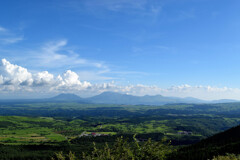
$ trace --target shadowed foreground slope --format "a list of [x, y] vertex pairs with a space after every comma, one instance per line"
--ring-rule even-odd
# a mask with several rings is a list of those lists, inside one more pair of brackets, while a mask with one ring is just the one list
[[219, 133], [213, 136], [199, 142], [199, 143], [181, 149], [170, 159], [187, 160], [203, 160], [210, 159], [214, 156], [220, 155], [224, 155], [228, 153], [240, 154], [240, 126], [238, 126], [230, 129], [221, 133]]

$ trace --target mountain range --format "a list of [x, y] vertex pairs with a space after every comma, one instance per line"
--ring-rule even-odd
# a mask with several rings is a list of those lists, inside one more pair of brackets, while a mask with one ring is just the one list
[[182, 98], [176, 97], [166, 97], [161, 95], [149, 96], [150, 95], [142, 96], [136, 96], [125, 94], [118, 93], [114, 92], [104, 92], [100, 94], [92, 97], [86, 98], [82, 98], [74, 94], [63, 93], [51, 98], [45, 99], [44, 100], [44, 101], [48, 101], [69, 102], [74, 102], [104, 104], [115, 104], [136, 105], [162, 105], [167, 104], [186, 103], [226, 103], [237, 102], [239, 101], [228, 99], [209, 101], [207, 101], [191, 97]]

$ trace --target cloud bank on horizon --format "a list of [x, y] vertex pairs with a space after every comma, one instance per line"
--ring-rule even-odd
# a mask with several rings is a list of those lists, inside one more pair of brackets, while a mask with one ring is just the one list
[[208, 86], [193, 86], [187, 85], [175, 86], [165, 89], [161, 88], [157, 86], [149, 86], [140, 84], [134, 85], [125, 85], [127, 86], [113, 84], [115, 82], [109, 83], [95, 84], [85, 81], [80, 81], [78, 74], [73, 71], [69, 70], [65, 71], [63, 74], [55, 76], [47, 71], [45, 71], [34, 73], [29, 72], [28, 69], [15, 64], [11, 64], [10, 62], [5, 59], [2, 59], [0, 65], [0, 93], [12, 93], [14, 98], [14, 94], [19, 92], [27, 95], [32, 93], [39, 94], [39, 98], [42, 95], [40, 94], [47, 95], [62, 93], [74, 93], [83, 96], [89, 96], [99, 94], [106, 91], [110, 91], [128, 94], [140, 96], [147, 95], [155, 95], [160, 94], [166, 96], [189, 97], [195, 97], [209, 100], [210, 99], [215, 99], [216, 97], [223, 98], [232, 98], [239, 99], [238, 95], [240, 94], [240, 89], [236, 88], [220, 88]]

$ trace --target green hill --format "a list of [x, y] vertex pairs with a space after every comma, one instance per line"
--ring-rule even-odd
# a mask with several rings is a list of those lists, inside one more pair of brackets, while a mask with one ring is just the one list
[[226, 131], [222, 132], [203, 140], [196, 144], [192, 145], [188, 147], [185, 147], [179, 150], [178, 151], [171, 159], [186, 160], [203, 160], [212, 159], [214, 155], [215, 156], [220, 155], [224, 155], [228, 153], [240, 154], [240, 125], [236, 127], [234, 127]]

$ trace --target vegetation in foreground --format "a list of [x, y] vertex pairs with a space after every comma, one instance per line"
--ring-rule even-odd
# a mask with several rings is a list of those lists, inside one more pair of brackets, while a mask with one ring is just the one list
[[[152, 142], [151, 139], [143, 143], [139, 143], [135, 137], [133, 142], [128, 142], [125, 138], [125, 141], [122, 137], [117, 139], [117, 140], [111, 147], [106, 143], [105, 147], [101, 148], [97, 148], [94, 142], [94, 150], [90, 153], [87, 154], [83, 153], [82, 157], [77, 157], [71, 152], [68, 154], [63, 154], [63, 152], [56, 153], [55, 157], [52, 157], [52, 160], [63, 160], [67, 159], [72, 160], [128, 160], [179, 160], [211, 160], [209, 159], [216, 160], [240, 160], [240, 156], [239, 147], [234, 145], [234, 143], [240, 143], [240, 139], [236, 140], [236, 135], [239, 135], [238, 130], [240, 126], [238, 126], [220, 134], [215, 135], [199, 143], [205, 143], [205, 151], [202, 147], [197, 148], [193, 145], [188, 148], [194, 148], [196, 153], [185, 151], [184, 153], [178, 150], [172, 146], [163, 142]], [[225, 137], [226, 138], [218, 139], [222, 136], [229, 136], [229, 132], [233, 134], [233, 138]], [[220, 145], [224, 140], [226, 144], [222, 144], [218, 149], [215, 145], [217, 144]], [[212, 141], [214, 138], [216, 141]], [[219, 140], [222, 142], [217, 142]], [[232, 153], [230, 154], [226, 152]]]
[[240, 155], [230, 154], [226, 154], [228, 155], [220, 156], [216, 156], [212, 159], [215, 160], [240, 160]]
[[134, 138], [134, 142], [129, 143], [126, 139], [124, 140], [123, 137], [119, 138], [118, 138], [116, 142], [110, 147], [106, 142], [105, 146], [101, 149], [97, 148], [94, 142], [94, 149], [91, 153], [85, 154], [87, 153], [83, 153], [82, 157], [76, 157], [71, 151], [69, 154], [65, 155], [61, 152], [56, 154], [55, 159], [54, 157], [51, 159], [62, 160], [68, 159], [73, 160], [83, 159], [86, 160], [121, 160], [119, 159], [126, 160], [130, 159], [133, 160], [165, 160], [170, 153], [174, 150], [172, 146], [165, 144], [162, 142], [152, 142], [150, 138], [148, 141], [147, 141], [140, 144], [137, 140], [138, 139]]

